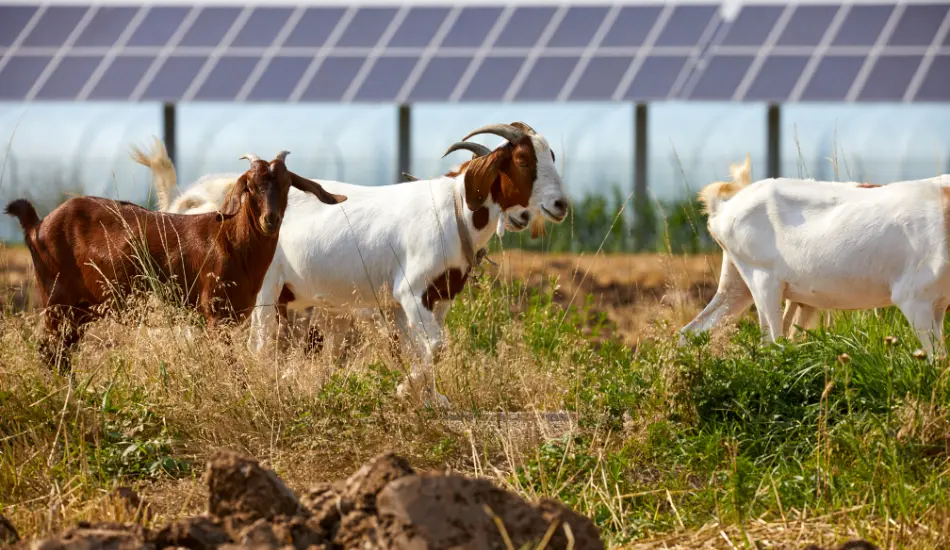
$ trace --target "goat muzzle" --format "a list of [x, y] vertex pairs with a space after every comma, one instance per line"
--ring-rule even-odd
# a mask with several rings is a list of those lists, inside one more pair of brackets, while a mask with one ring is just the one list
[[261, 216], [259, 221], [262, 230], [265, 235], [271, 235], [275, 233], [279, 230], [282, 221], [281, 216], [273, 212]]

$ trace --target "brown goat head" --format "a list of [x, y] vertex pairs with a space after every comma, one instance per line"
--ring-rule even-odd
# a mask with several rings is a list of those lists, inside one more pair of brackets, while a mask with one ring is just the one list
[[251, 161], [251, 167], [239, 178], [226, 197], [219, 218], [223, 219], [236, 215], [244, 202], [256, 224], [264, 235], [273, 235], [279, 230], [287, 204], [288, 191], [291, 186], [314, 195], [322, 202], [329, 204], [337, 204], [348, 200], [346, 196], [332, 194], [324, 190], [319, 184], [301, 177], [286, 168], [285, 159], [289, 152], [282, 151], [269, 163], [252, 154], [246, 154], [240, 158]]
[[[533, 191], [533, 187], [537, 176], [537, 159], [531, 136], [525, 129], [527, 125], [519, 126], [504, 124], [493, 124], [478, 129], [472, 132], [461, 141], [452, 145], [445, 154], [461, 149], [467, 149], [473, 152], [474, 158], [462, 165], [459, 172], [465, 172], [465, 190], [467, 207], [474, 211], [481, 207], [489, 196], [504, 210], [516, 206], [527, 207]], [[504, 137], [508, 143], [494, 150], [464, 141], [470, 137], [484, 132]]]

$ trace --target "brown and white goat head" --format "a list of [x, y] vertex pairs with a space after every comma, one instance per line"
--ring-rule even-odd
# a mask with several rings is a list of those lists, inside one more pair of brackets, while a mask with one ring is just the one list
[[347, 200], [347, 196], [331, 194], [317, 183], [306, 179], [286, 169], [285, 161], [288, 151], [281, 151], [270, 163], [253, 154], [246, 154], [240, 158], [250, 160], [251, 166], [237, 181], [226, 196], [220, 212], [222, 218], [231, 217], [239, 213], [243, 200], [248, 200], [247, 206], [260, 231], [265, 235], [275, 235], [279, 230], [287, 204], [288, 193], [291, 186], [314, 195], [322, 202], [329, 204], [337, 204]]

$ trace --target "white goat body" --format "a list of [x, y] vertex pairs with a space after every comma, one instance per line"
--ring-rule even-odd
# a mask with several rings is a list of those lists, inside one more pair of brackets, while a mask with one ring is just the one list
[[933, 352], [932, 335], [942, 344], [942, 319], [950, 299], [950, 281], [947, 222], [950, 209], [950, 175], [930, 179], [894, 183], [869, 192], [852, 185], [780, 178], [760, 181], [738, 191], [715, 183], [702, 191], [709, 211], [709, 231], [724, 250], [723, 264], [731, 263], [748, 287], [758, 311], [760, 324], [768, 341], [775, 341], [783, 332], [781, 304], [783, 298], [819, 309], [864, 309], [897, 305], [915, 328], [926, 351]]

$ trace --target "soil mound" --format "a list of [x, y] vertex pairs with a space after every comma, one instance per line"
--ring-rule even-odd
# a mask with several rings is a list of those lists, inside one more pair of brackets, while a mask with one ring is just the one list
[[[558, 549], [601, 550], [605, 547], [593, 522], [555, 501], [543, 500], [535, 505], [486, 481], [454, 474], [416, 473], [406, 460], [389, 452], [370, 461], [345, 481], [316, 485], [298, 496], [274, 473], [250, 458], [223, 451], [208, 463], [206, 478], [210, 494], [206, 515], [176, 519], [155, 532], [138, 524], [82, 523], [52, 538], [30, 542], [18, 542], [13, 526], [0, 519], [0, 543], [15, 543], [15, 547], [39, 550], [81, 549], [86, 550], [157, 550], [165, 548], [210, 549], [309, 549], [319, 550], [446, 549], [499, 550], [525, 547]], [[137, 494], [125, 496], [139, 504]]]

